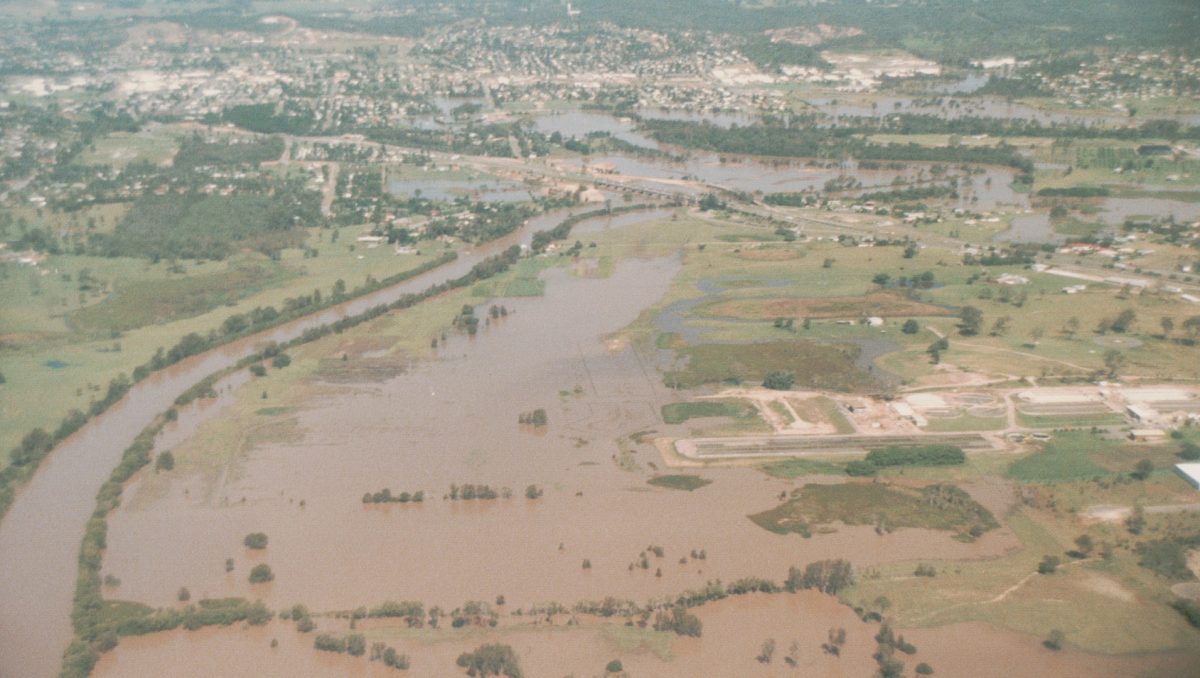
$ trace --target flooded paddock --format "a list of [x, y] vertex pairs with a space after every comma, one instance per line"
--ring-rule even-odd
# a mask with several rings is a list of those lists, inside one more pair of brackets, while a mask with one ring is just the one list
[[[861, 566], [938, 555], [954, 559], [998, 556], [1017, 546], [1012, 535], [1001, 529], [970, 545], [952, 540], [951, 534], [909, 529], [878, 537], [870, 527], [844, 527], [809, 540], [772, 534], [753, 525], [745, 516], [774, 506], [780, 492], [794, 485], [745, 468], [707, 474], [716, 482], [692, 493], [646, 486], [660, 461], [648, 439], [636, 442], [636, 432], [662, 430], [660, 405], [673, 400], [651, 363], [632, 348], [612, 349], [602, 341], [661, 298], [679, 266], [675, 258], [621, 260], [610, 278], [578, 278], [559, 268], [548, 271], [545, 297], [502, 300], [510, 313], [472, 338], [454, 337], [439, 347], [437, 360], [409, 365], [404, 373], [387, 381], [325, 387], [291, 414], [296, 441], [260, 444], [214, 479], [143, 475], [128, 488], [126, 505], [111, 516], [105, 570], [123, 581], [113, 596], [169, 606], [182, 585], [198, 597], [248, 596], [279, 606], [301, 601], [314, 609], [346, 609], [388, 598], [407, 598], [449, 607], [502, 594], [515, 605], [595, 599], [610, 595], [641, 600], [703, 585], [707, 580], [759, 576], [781, 579], [791, 565], [842, 556]], [[513, 489], [513, 498], [484, 501], [443, 500], [451, 485], [469, 482]], [[394, 492], [423, 490], [427, 499], [419, 504], [363, 505], [362, 494], [387, 487]], [[259, 561], [269, 562], [277, 577], [270, 585], [249, 586], [244, 573]], [[550, 424], [537, 433], [517, 424], [519, 413], [546, 408]], [[266, 552], [245, 551], [240, 539], [255, 530], [271, 536]], [[651, 543], [665, 548], [648, 569], [629, 567]], [[206, 428], [201, 424], [193, 441], [176, 446], [178, 455], [203, 452]], [[615, 462], [623, 447], [633, 449], [637, 470], [623, 470]], [[541, 499], [526, 500], [523, 489], [532, 484], [545, 489]], [[704, 562], [686, 558], [696, 548], [707, 552]], [[399, 315], [390, 331], [403, 331], [403, 313]], [[237, 562], [234, 573], [224, 572], [227, 557]]]
[[[122, 400], [57, 447], [22, 491], [0, 526], [0, 568], [6, 573], [0, 583], [0, 675], [17, 674], [52, 675], [59, 667], [63, 650], [71, 639], [70, 607], [77, 574], [77, 559], [85, 523], [94, 510], [96, 493], [135, 436], [187, 389], [205, 377], [227, 367], [271, 341], [282, 342], [301, 335], [306, 329], [329, 323], [467, 273], [474, 265], [514, 244], [528, 244], [534, 232], [552, 228], [576, 210], [557, 210], [534, 218], [513, 234], [463, 253], [456, 260], [427, 273], [186, 360], [138, 382]], [[646, 219], [657, 219], [662, 213], [650, 211], [639, 215]]]

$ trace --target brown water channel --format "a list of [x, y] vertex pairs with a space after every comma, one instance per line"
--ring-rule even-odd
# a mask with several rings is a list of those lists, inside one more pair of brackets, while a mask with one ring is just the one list
[[[282, 342], [298, 336], [307, 329], [325, 324], [465, 274], [472, 266], [514, 244], [528, 244], [534, 232], [551, 228], [571, 212], [558, 211], [537, 217], [511, 235], [462, 254], [456, 261], [429, 273], [192, 358], [137, 383], [124, 399], [55, 449], [16, 500], [0, 527], [0, 638], [0, 678], [56, 675], [63, 650], [72, 636], [69, 615], [76, 577], [77, 557], [84, 526], [95, 505], [96, 493], [135, 436], [189, 387], [206, 376], [231, 365], [268, 341]], [[660, 218], [662, 212], [618, 216], [621, 221]]]

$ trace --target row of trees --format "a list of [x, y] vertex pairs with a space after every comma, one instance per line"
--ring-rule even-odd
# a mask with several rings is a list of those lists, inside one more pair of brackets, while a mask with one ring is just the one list
[[424, 501], [424, 492], [420, 490], [411, 493], [406, 491], [393, 495], [389, 488], [385, 488], [377, 492], [373, 493], [368, 492], [363, 495], [362, 500], [363, 504], [382, 503], [410, 503], [408, 502], [420, 503]]
[[1002, 142], [995, 147], [955, 146], [933, 147], [914, 144], [881, 144], [865, 141], [862, 135], [880, 133], [879, 127], [858, 128], [845, 126], [831, 127], [800, 126], [794, 127], [772, 124], [725, 128], [711, 123], [653, 119], [641, 119], [640, 126], [651, 136], [662, 143], [723, 153], [787, 157], [831, 158], [852, 157], [864, 160], [934, 162], [1004, 165], [1029, 173], [1033, 171], [1033, 162], [1012, 147]]

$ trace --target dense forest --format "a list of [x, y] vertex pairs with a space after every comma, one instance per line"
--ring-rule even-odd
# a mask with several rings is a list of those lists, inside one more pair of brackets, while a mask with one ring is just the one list
[[283, 187], [272, 194], [240, 193], [226, 196], [191, 193], [180, 195], [150, 195], [138, 199], [110, 237], [97, 236], [93, 242], [97, 253], [112, 256], [138, 256], [150, 258], [183, 258], [222, 259], [240, 248], [249, 248], [269, 253], [300, 244], [304, 233], [297, 227], [313, 225], [319, 220], [319, 194], [292, 187]]

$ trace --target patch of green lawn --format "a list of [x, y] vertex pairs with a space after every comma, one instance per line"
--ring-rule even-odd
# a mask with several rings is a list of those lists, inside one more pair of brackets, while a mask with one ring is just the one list
[[711, 480], [694, 475], [682, 474], [677, 475], [667, 475], [657, 476], [648, 480], [648, 484], [666, 488], [690, 491], [700, 488], [711, 483]]

